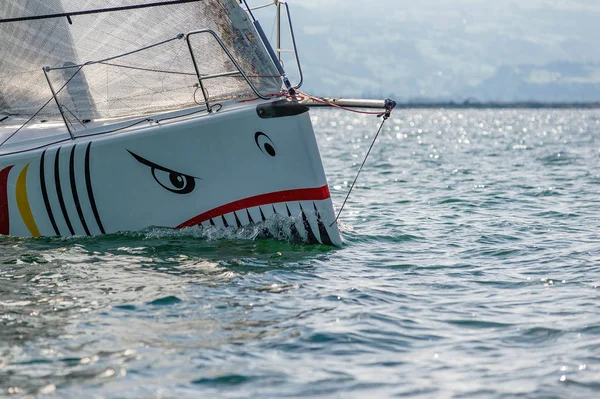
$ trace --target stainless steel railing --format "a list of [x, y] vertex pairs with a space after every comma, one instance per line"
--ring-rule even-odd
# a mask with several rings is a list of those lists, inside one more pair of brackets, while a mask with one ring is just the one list
[[[185, 39], [192, 60], [195, 73], [198, 80], [198, 85], [202, 92], [208, 113], [212, 111], [209, 97], [203, 83], [206, 80], [224, 77], [241, 76], [246, 82], [256, 96], [262, 99], [269, 99], [270, 97], [260, 92], [251, 80], [248, 75], [216, 32], [210, 29], [203, 29], [190, 32], [186, 34], [179, 34], [172, 38], [125, 53], [99, 60], [92, 61], [81, 64], [75, 64], [58, 67], [47, 67], [43, 68], [46, 79], [52, 93], [52, 99], [56, 104], [69, 134], [72, 140], [76, 138], [72, 124], [66, 114], [64, 108], [60, 103], [58, 99], [58, 95], [77, 74], [85, 67], [96, 64], [104, 64], [110, 61], [121, 58], [153, 48], [170, 42], [176, 40]], [[203, 34], [209, 34], [218, 44], [237, 70], [206, 75], [201, 74], [191, 38]], [[53, 86], [48, 74], [49, 72], [59, 70], [66, 70], [68, 69], [76, 69], [76, 71], [66, 83], [57, 90]]]
[[[251, 81], [241, 66], [228, 49], [217, 33], [210, 29], [204, 29], [200, 30], [189, 32], [185, 37], [193, 63], [196, 74], [199, 84], [199, 86], [202, 92], [208, 112], [211, 112], [209, 101], [209, 97], [204, 87], [203, 80], [212, 79], [222, 77], [226, 77], [240, 75], [244, 78], [254, 93], [261, 99], [269, 99], [269, 97], [261, 93]], [[228, 57], [237, 70], [238, 71], [233, 71], [208, 75], [200, 75], [198, 64], [190, 38], [200, 34], [210, 34], [217, 42]]]

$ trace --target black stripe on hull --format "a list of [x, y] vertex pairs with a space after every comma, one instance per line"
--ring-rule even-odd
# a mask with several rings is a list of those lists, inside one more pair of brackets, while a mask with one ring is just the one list
[[71, 148], [69, 166], [69, 170], [71, 190], [76, 209], [81, 223], [86, 235], [90, 236], [90, 232], [87, 225], [81, 206], [78, 193], [77, 192], [74, 163], [75, 163], [75, 155], [76, 145]]
[[45, 158], [46, 150], [44, 150], [41, 156], [40, 165], [40, 185], [44, 203], [46, 208], [47, 213], [52, 226], [56, 236], [60, 236], [60, 232], [57, 225], [53, 214], [48, 195], [46, 183], [45, 178]]
[[59, 147], [56, 153], [55, 160], [54, 170], [55, 178], [56, 189], [59, 202], [62, 212], [64, 218], [68, 228], [71, 235], [75, 235], [71, 222], [68, 215], [64, 200], [61, 186], [60, 175], [60, 152], [61, 148]]
[[102, 234], [106, 234], [96, 205], [95, 199], [91, 182], [90, 157], [90, 153], [91, 143], [89, 143], [86, 149], [85, 158], [85, 175], [86, 185], [88, 196], [93, 213], [99, 229]]

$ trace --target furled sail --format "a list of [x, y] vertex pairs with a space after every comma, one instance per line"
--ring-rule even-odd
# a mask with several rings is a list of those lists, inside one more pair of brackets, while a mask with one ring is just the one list
[[[281, 81], [275, 68], [246, 13], [235, 0], [200, 0], [182, 4], [76, 16], [0, 23], [0, 113], [33, 116], [52, 96], [51, 87], [58, 92], [57, 98], [64, 113], [80, 119], [111, 118], [145, 114], [191, 106], [204, 102], [187, 43], [184, 39], [174, 39], [178, 35], [201, 29], [213, 29], [261, 93], [276, 93], [280, 91]], [[153, 3], [157, 0], [2, 0], [0, 4], [0, 19], [67, 13]], [[213, 75], [236, 71], [232, 62], [214, 38], [206, 33], [189, 37], [200, 75]], [[204, 93], [212, 101], [251, 96], [250, 86], [239, 76], [225, 76], [203, 81]], [[40, 112], [39, 116], [54, 117], [60, 115], [57, 105], [53, 100]], [[141, 51], [135, 51], [169, 39], [175, 40]], [[77, 65], [99, 60], [107, 61], [82, 66]], [[132, 53], [123, 57], [105, 60], [126, 53]], [[43, 67], [49, 67], [46, 78]]]

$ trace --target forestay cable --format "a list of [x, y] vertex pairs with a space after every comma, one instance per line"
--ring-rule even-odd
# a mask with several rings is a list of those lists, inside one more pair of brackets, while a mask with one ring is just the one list
[[334, 225], [338, 220], [353, 189], [362, 170], [379, 135], [385, 123], [390, 116], [392, 109], [396, 106], [396, 102], [388, 98], [385, 101], [385, 113], [377, 115], [383, 117], [383, 119], [376, 134], [375, 135], [356, 176], [338, 213], [334, 221], [330, 225], [330, 227]]

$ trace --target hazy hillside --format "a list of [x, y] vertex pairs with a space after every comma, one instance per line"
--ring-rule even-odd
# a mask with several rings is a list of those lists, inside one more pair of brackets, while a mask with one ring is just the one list
[[[290, 0], [306, 81], [304, 89], [320, 95], [370, 95], [377, 96], [393, 94], [400, 99], [424, 98], [462, 100], [469, 98], [481, 100], [526, 100], [585, 101], [600, 100], [600, 1], [584, 0], [506, 0], [494, 2], [486, 0], [343, 0]], [[267, 19], [263, 24], [268, 27], [272, 21]]]

